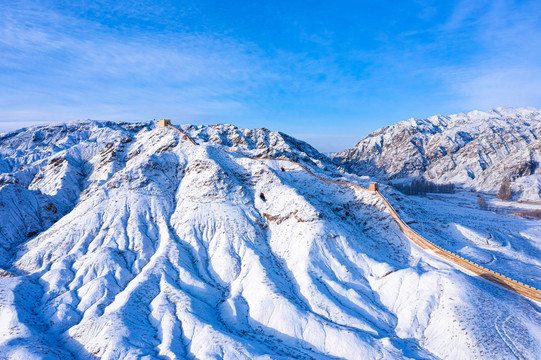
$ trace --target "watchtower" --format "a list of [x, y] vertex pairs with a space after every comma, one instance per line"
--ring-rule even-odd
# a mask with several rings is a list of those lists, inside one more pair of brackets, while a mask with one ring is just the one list
[[160, 119], [158, 123], [158, 127], [166, 127], [170, 125], [171, 125], [171, 120], [169, 119]]
[[369, 185], [369, 189], [367, 190], [374, 192], [378, 192], [379, 190], [379, 184], [377, 183], [370, 183]]

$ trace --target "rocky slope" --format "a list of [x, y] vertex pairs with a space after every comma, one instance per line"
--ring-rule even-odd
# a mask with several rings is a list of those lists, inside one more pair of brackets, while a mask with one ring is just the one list
[[541, 199], [541, 169], [539, 165], [541, 158], [541, 111], [534, 108], [498, 108], [487, 112], [475, 111], [447, 116], [438, 115], [423, 119], [410, 119], [388, 127], [383, 128], [367, 136], [350, 149], [334, 154], [333, 158], [349, 170], [358, 174], [375, 176], [381, 179], [389, 179], [393, 181], [404, 181], [413, 178], [422, 177], [436, 183], [453, 183], [483, 191], [496, 192], [504, 179], [508, 179], [512, 184], [515, 199], [536, 200]]
[[[247, 130], [228, 125], [183, 127], [200, 145], [190, 145], [176, 130], [155, 127], [153, 123], [135, 124], [85, 121], [24, 129], [0, 136], [0, 353], [9, 359], [208, 359], [297, 358], [310, 359], [483, 358], [534, 357], [541, 352], [541, 319], [539, 307], [518, 295], [461, 272], [412, 246], [402, 235], [376, 196], [318, 180], [288, 162], [252, 160], [223, 150], [230, 147], [250, 154], [294, 158], [321, 176], [348, 179], [365, 186], [368, 179], [341, 173], [332, 162], [307, 144], [264, 129]], [[535, 230], [519, 235], [534, 223], [523, 224], [503, 251], [521, 241], [540, 242]], [[416, 206], [384, 186], [389, 196], [413, 213]], [[518, 274], [538, 263], [536, 255], [516, 263]], [[499, 255], [486, 248], [483, 253]]]

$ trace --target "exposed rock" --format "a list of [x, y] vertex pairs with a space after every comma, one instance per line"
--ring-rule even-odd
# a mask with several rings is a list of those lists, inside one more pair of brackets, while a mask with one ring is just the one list
[[[0, 357], [27, 359], [152, 359], [156, 358], [223, 359], [448, 358], [510, 358], [517, 351], [526, 358], [534, 358], [541, 350], [538, 336], [541, 323], [538, 310], [520, 296], [463, 273], [412, 246], [402, 235], [376, 195], [321, 181], [287, 161], [250, 159], [224, 150], [230, 146], [249, 155], [295, 159], [320, 177], [345, 178], [366, 187], [369, 179], [343, 173], [334, 163], [304, 142], [264, 129], [239, 129], [231, 125], [181, 126], [200, 145], [194, 146], [171, 128], [156, 128], [153, 123], [137, 124], [84, 121], [75, 123], [35, 127], [0, 135]], [[400, 212], [415, 214], [407, 200], [383, 185], [394, 201], [401, 200]], [[536, 263], [522, 254], [515, 272]], [[467, 249], [481, 259], [476, 241]], [[419, 141], [412, 146], [420, 152], [425, 148]], [[515, 247], [501, 246], [505, 256]], [[505, 340], [497, 334], [505, 326]], [[537, 240], [535, 229], [526, 235]], [[420, 216], [418, 225], [423, 225], [427, 216]]]
[[497, 192], [504, 178], [512, 179], [515, 197], [525, 200], [539, 200], [541, 196], [541, 170], [539, 166], [541, 159], [541, 111], [534, 108], [498, 108], [487, 112], [475, 111], [447, 116], [438, 115], [423, 119], [410, 119], [389, 127], [383, 128], [367, 136], [350, 149], [333, 155], [334, 160], [356, 174], [374, 176], [384, 180], [405, 181], [412, 178], [423, 177], [435, 183], [453, 183], [483, 191]]

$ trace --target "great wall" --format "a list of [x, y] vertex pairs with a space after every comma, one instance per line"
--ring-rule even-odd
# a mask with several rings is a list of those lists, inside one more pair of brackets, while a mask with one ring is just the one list
[[[501, 274], [495, 272], [443, 248], [426, 239], [415, 231], [405, 223], [392, 206], [379, 190], [378, 183], [371, 183], [368, 189], [346, 181], [331, 180], [317, 175], [298, 162], [285, 158], [259, 157], [254, 157], [232, 149], [223, 149], [227, 152], [234, 153], [247, 158], [255, 160], [265, 160], [286, 161], [299, 167], [312, 176], [322, 181], [329, 183], [349, 186], [356, 190], [369, 191], [376, 194], [384, 203], [385, 207], [404, 235], [411, 241], [422, 249], [431, 251], [440, 258], [469, 272], [479, 276], [491, 282], [513, 291], [525, 297], [535, 301], [541, 303], [541, 290], [535, 288]], [[168, 119], [160, 119], [158, 127], [169, 127], [181, 133], [192, 145], [198, 145], [191, 136], [182, 130], [172, 125]]]

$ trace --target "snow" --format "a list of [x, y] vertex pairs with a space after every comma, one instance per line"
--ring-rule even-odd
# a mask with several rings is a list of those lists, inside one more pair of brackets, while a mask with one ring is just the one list
[[489, 207], [489, 211], [481, 210], [476, 202], [477, 194], [470, 192], [459, 192], [455, 194], [430, 194], [426, 197], [419, 197], [415, 196], [403, 197], [395, 201], [401, 211], [415, 215], [416, 222], [411, 225], [414, 229], [435, 243], [466, 258], [512, 278], [541, 289], [541, 221], [506, 215], [510, 207], [514, 211], [525, 209], [541, 209], [541, 204], [536, 205], [511, 202], [494, 201], [487, 195]]
[[[538, 304], [477, 277], [472, 277], [413, 245], [404, 237], [376, 195], [320, 181], [288, 162], [249, 159], [223, 150], [230, 147], [249, 154], [293, 158], [322, 177], [349, 180], [365, 187], [370, 179], [347, 173], [307, 144], [283, 134], [261, 129], [238, 129], [232, 125], [180, 126], [200, 144], [194, 147], [173, 130], [152, 125], [85, 121], [24, 129], [0, 136], [1, 172], [0, 199], [0, 267], [16, 276], [0, 276], [0, 354], [9, 358], [115, 359], [134, 358], [246, 359], [497, 358], [534, 358], [541, 350], [541, 316]], [[470, 202], [469, 192], [436, 200], [405, 197], [381, 186], [398, 210], [418, 222], [413, 225], [421, 234], [456, 251], [492, 260], [493, 269], [537, 286], [541, 284], [539, 233], [541, 222], [459, 206]]]
[[350, 149], [331, 155], [336, 161], [354, 173], [374, 176], [383, 180], [392, 180], [393, 182], [410, 181], [414, 178], [422, 177], [436, 183], [450, 183], [483, 192], [496, 193], [504, 179], [511, 181], [515, 200], [541, 201], [541, 169], [538, 165], [541, 161], [541, 111], [534, 108], [506, 108], [500, 107], [487, 112], [477, 111], [446, 116], [440, 115], [430, 117], [426, 119], [410, 119], [379, 130], [367, 136]]

